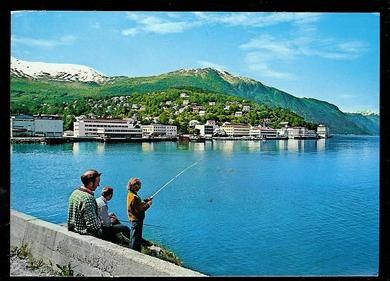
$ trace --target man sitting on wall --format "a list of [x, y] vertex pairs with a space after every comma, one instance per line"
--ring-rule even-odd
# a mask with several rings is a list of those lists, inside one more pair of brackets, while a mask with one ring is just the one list
[[98, 208], [98, 214], [102, 221], [103, 225], [103, 229], [106, 234], [107, 232], [107, 239], [114, 242], [118, 242], [128, 246], [130, 237], [130, 230], [127, 226], [120, 223], [118, 219], [114, 213], [108, 213], [108, 201], [112, 200], [113, 194], [113, 188], [108, 186], [104, 187], [101, 193], [101, 197], [97, 198], [96, 200]]
[[84, 172], [81, 176], [82, 186], [74, 190], [70, 196], [68, 204], [68, 215], [67, 222], [68, 230], [76, 232], [80, 234], [88, 234], [100, 238], [104, 238], [104, 234], [102, 226], [102, 222], [98, 215], [98, 211], [97, 204], [94, 197], [94, 192], [100, 183], [100, 178], [101, 174], [95, 170], [91, 169]]

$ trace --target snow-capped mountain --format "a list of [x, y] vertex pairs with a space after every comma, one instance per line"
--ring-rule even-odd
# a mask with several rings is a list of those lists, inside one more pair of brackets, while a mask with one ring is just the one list
[[50, 63], [25, 61], [11, 57], [11, 75], [18, 77], [23, 77], [33, 79], [39, 79], [43, 78], [52, 80], [65, 81], [70, 81], [91, 82], [102, 83], [109, 79], [106, 75], [91, 68], [83, 65]]

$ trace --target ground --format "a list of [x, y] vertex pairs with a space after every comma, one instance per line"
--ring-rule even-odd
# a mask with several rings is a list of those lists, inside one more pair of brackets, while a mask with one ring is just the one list
[[50, 268], [49, 266], [45, 265], [35, 269], [30, 268], [29, 265], [28, 261], [29, 260], [20, 258], [15, 255], [10, 258], [10, 276], [59, 276], [59, 273]]

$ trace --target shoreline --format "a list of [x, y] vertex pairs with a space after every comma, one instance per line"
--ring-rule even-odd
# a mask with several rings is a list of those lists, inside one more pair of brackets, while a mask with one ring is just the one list
[[10, 138], [10, 144], [26, 144], [30, 143], [53, 144], [73, 143], [84, 142], [92, 142], [115, 143], [141, 143], [164, 142], [176, 142], [178, 143], [201, 142], [226, 141], [224, 140], [235, 141], [253, 141], [264, 142], [276, 140], [318, 140], [332, 138], [333, 136], [326, 138], [303, 137], [295, 138], [282, 137], [272, 138], [267, 138], [263, 139], [261, 138], [247, 137], [217, 137], [201, 139], [193, 139], [186, 141], [182, 141], [176, 137], [147, 138], [112, 138], [108, 139], [97, 137], [16, 137]]

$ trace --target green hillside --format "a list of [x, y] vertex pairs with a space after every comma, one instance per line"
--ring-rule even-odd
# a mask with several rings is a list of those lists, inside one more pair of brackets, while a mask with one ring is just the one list
[[285, 108], [304, 118], [306, 122], [323, 123], [330, 127], [331, 133], [354, 134], [376, 134], [379, 123], [362, 115], [353, 117], [340, 111], [336, 106], [329, 103], [311, 98], [298, 98], [272, 87], [268, 87], [257, 81], [251, 79], [234, 76], [226, 72], [205, 68], [170, 72], [158, 76], [130, 78], [124, 77], [114, 77], [104, 84], [72, 82], [59, 82], [43, 80], [29, 80], [21, 78], [11, 78], [11, 112], [37, 113], [44, 105], [50, 107], [57, 107], [63, 104], [79, 98], [102, 98], [116, 96], [129, 96], [135, 94], [142, 94], [166, 91], [170, 89], [192, 89], [199, 92], [227, 94], [260, 104], [264, 104], [271, 108]]

